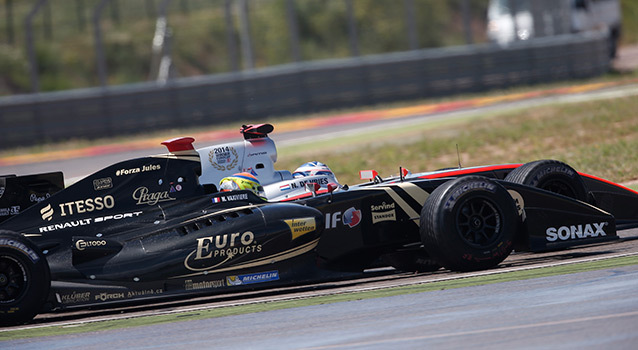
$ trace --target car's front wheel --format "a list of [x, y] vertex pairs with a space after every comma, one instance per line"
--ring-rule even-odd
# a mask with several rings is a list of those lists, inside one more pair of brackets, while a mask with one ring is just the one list
[[494, 180], [479, 176], [464, 176], [447, 182], [436, 188], [427, 199], [420, 215], [420, 232], [423, 244], [429, 254], [446, 268], [455, 271], [470, 271], [487, 269], [496, 266], [510, 254], [518, 225], [519, 218], [514, 201], [505, 188]]

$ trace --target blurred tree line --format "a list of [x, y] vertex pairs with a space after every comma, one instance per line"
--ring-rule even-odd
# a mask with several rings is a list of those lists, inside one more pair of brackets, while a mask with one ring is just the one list
[[[105, 65], [108, 69], [107, 85], [141, 82], [152, 79], [153, 42], [161, 6], [167, 3], [168, 46], [172, 77], [185, 77], [228, 72], [242, 69], [242, 14], [239, 4], [241, 0], [0, 0], [0, 95], [31, 93], [29, 62], [27, 49], [28, 35], [26, 19], [36, 3], [43, 1], [42, 6], [32, 17], [32, 34], [35, 59], [41, 92], [99, 86], [96, 57], [95, 22], [99, 24], [103, 39]], [[485, 41], [485, 25], [488, 0], [245, 0], [247, 5], [247, 19], [254, 69], [293, 62], [348, 57], [353, 56], [353, 29], [355, 34], [356, 54], [365, 55], [455, 45]], [[623, 0], [623, 10], [635, 13], [636, 1]], [[105, 3], [104, 11], [96, 22], [95, 8]], [[296, 42], [290, 23], [296, 24]], [[290, 18], [291, 3], [294, 10], [294, 23]], [[354, 19], [350, 27], [349, 16]]]
[[[295, 62], [288, 5], [293, 4], [298, 34], [297, 56], [303, 61], [349, 57], [353, 54], [348, 17], [348, 2], [352, 6], [358, 53], [363, 55], [410, 50], [416, 40], [417, 49], [465, 44], [467, 38], [463, 26], [461, 7], [469, 4], [474, 41], [484, 41], [485, 12], [488, 0], [449, 0], [247, 0], [249, 29], [255, 68]], [[94, 19], [95, 10], [103, 0], [47, 0], [32, 18], [32, 36], [41, 92], [98, 86]], [[238, 0], [170, 0], [166, 9], [173, 77], [183, 77], [221, 73], [241, 69], [241, 21]], [[152, 45], [156, 28], [157, 17], [164, 0], [108, 0], [98, 22], [102, 33], [108, 85], [132, 83], [146, 81], [151, 77]], [[30, 93], [26, 18], [39, 0], [0, 0], [0, 95]], [[411, 38], [406, 25], [411, 15], [415, 30]], [[231, 54], [234, 46], [239, 54]]]

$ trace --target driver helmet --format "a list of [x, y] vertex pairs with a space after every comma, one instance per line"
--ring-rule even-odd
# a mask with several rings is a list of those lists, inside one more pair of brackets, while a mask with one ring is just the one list
[[227, 177], [223, 178], [220, 182], [220, 192], [234, 191], [241, 190], [249, 190], [251, 191], [261, 198], [265, 200], [266, 198], [264, 190], [259, 181], [255, 176], [251, 174], [246, 172], [237, 173]]
[[331, 180], [331, 182], [338, 183], [336, 178], [334, 174], [326, 164], [316, 161], [312, 161], [304, 164], [297, 168], [293, 173], [293, 178], [298, 178], [310, 176], [328, 176]]

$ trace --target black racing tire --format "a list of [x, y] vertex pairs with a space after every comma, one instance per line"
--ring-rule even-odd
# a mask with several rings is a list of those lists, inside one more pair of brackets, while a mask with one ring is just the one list
[[0, 230], [0, 326], [6, 326], [22, 324], [32, 320], [42, 309], [47, 299], [50, 287], [50, 273], [47, 261], [38, 248], [30, 241], [21, 235], [5, 230]]
[[555, 160], [539, 160], [533, 162], [527, 163], [515, 169], [505, 177], [505, 181], [521, 184], [538, 188], [579, 200], [588, 202], [588, 190], [580, 174], [570, 166], [562, 162]]
[[409, 250], [405, 251], [399, 251], [386, 254], [382, 256], [382, 260], [399, 271], [410, 272], [433, 272], [439, 270], [442, 266], [430, 257], [425, 250]]
[[446, 268], [455, 271], [472, 271], [488, 269], [498, 265], [511, 253], [519, 221], [519, 217], [514, 201], [505, 188], [494, 180], [479, 176], [464, 176], [444, 183], [435, 189], [427, 199], [422, 209], [420, 217], [420, 232], [422, 241], [428, 254]]

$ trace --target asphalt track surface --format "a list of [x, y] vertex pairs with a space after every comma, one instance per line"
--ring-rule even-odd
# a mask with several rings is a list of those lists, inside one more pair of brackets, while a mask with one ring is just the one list
[[[638, 264], [609, 269], [454, 289], [302, 307], [225, 317], [132, 328], [0, 342], [0, 347], [10, 349], [173, 349], [194, 348], [217, 349], [421, 349], [425, 348], [450, 349], [469, 347], [476, 349], [510, 348], [585, 349], [634, 349], [638, 336], [635, 327], [638, 323]], [[326, 292], [337, 293], [345, 289], [356, 290], [398, 285], [420, 284], [438, 280], [572, 263], [618, 256], [636, 256], [638, 252], [638, 229], [621, 232], [621, 241], [541, 254], [512, 254], [498, 269], [468, 274], [444, 272], [421, 274], [392, 274], [341, 286], [337, 283]], [[218, 307], [224, 302], [207, 302], [199, 305], [200, 310], [206, 307]], [[278, 296], [257, 296], [258, 302], [278, 299]], [[183, 309], [195, 314], [198, 309], [191, 306]], [[302, 293], [292, 293], [298, 299]]]
[[[107, 348], [148, 349], [216, 348], [251, 349], [385, 349], [393, 347], [405, 349], [473, 347], [479, 349], [509, 347], [513, 348], [592, 349], [596, 348], [633, 349], [638, 338], [635, 326], [638, 322], [638, 264], [609, 269], [495, 284], [305, 307], [133, 328], [0, 342], [0, 348], [17, 349], [103, 349]], [[83, 310], [68, 313], [39, 315], [36, 324], [12, 328], [21, 329], [48, 326], [70, 327], [83, 323], [170, 313], [193, 314], [206, 309], [293, 299], [436, 282], [467, 277], [541, 268], [625, 256], [638, 257], [638, 229], [620, 231], [621, 240], [548, 253], [514, 253], [495, 269], [471, 273], [454, 273], [443, 270], [433, 273], [414, 274], [382, 272], [360, 279], [319, 284], [310, 288], [285, 288], [275, 292], [254, 292], [241, 295], [205, 297], [185, 303], [175, 302], [158, 303], [147, 307], [124, 307], [107, 311]]]

